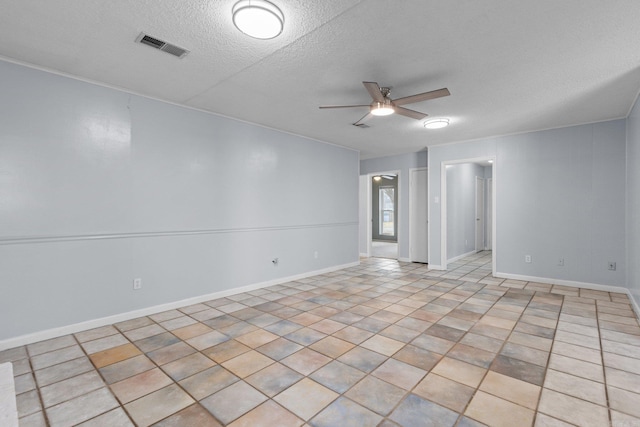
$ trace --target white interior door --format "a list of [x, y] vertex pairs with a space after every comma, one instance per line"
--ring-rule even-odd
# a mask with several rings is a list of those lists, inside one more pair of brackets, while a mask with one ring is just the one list
[[480, 251], [484, 249], [484, 183], [484, 179], [476, 176], [476, 197], [475, 220], [476, 225], [475, 234], [475, 250]]
[[427, 218], [428, 196], [427, 187], [428, 189], [428, 173], [427, 169], [412, 169], [410, 175], [410, 257], [412, 262], [428, 263], [428, 225]]

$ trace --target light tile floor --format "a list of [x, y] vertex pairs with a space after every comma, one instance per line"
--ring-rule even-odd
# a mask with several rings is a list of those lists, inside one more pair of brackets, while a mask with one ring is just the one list
[[490, 273], [491, 252], [482, 252], [453, 264], [447, 272], [428, 270], [426, 266], [385, 259], [363, 259], [360, 266], [153, 315], [0, 352], [0, 362], [13, 361], [20, 426], [223, 426], [478, 426], [640, 426], [640, 328], [625, 294], [621, 294], [493, 278]]

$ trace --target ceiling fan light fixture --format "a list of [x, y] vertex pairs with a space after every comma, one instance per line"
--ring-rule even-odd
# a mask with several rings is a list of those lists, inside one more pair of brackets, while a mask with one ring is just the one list
[[283, 31], [284, 21], [284, 15], [278, 7], [271, 3], [265, 0], [240, 0], [232, 8], [233, 23], [241, 32], [251, 37], [259, 39], [271, 39], [276, 37]]
[[386, 102], [372, 102], [370, 110], [371, 114], [377, 116], [387, 116], [393, 114], [395, 110], [391, 104]]
[[449, 119], [445, 118], [437, 118], [439, 119], [435, 119], [424, 122], [424, 127], [427, 129], [438, 129], [443, 128], [449, 125]]

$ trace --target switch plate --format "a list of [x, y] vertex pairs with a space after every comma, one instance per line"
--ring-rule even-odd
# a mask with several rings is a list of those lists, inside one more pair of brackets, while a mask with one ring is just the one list
[[531, 255], [525, 255], [525, 263], [530, 263], [532, 262], [532, 258]]
[[616, 262], [610, 261], [608, 263], [608, 270], [613, 271], [617, 270], [616, 269]]

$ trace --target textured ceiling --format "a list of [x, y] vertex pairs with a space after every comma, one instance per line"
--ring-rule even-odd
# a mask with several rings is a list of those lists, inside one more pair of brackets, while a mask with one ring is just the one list
[[[0, 55], [10, 59], [158, 98], [360, 150], [362, 159], [416, 151], [438, 144], [626, 117], [640, 87], [640, 3], [636, 0], [458, 0], [454, 1], [418, 0], [273, 0], [285, 14], [285, 29], [278, 38], [266, 41], [249, 38], [235, 29], [229, 13], [236, 0], [60, 0], [0, 0]], [[450, 117], [451, 126], [438, 130], [425, 130], [420, 121], [396, 115], [369, 119], [366, 130], [352, 126], [368, 109], [319, 110], [319, 104], [367, 104], [371, 100], [361, 81], [373, 81], [392, 88], [392, 99], [446, 87], [452, 96], [406, 106], [434, 117]], [[183, 60], [134, 42], [141, 31], [191, 51]]]

